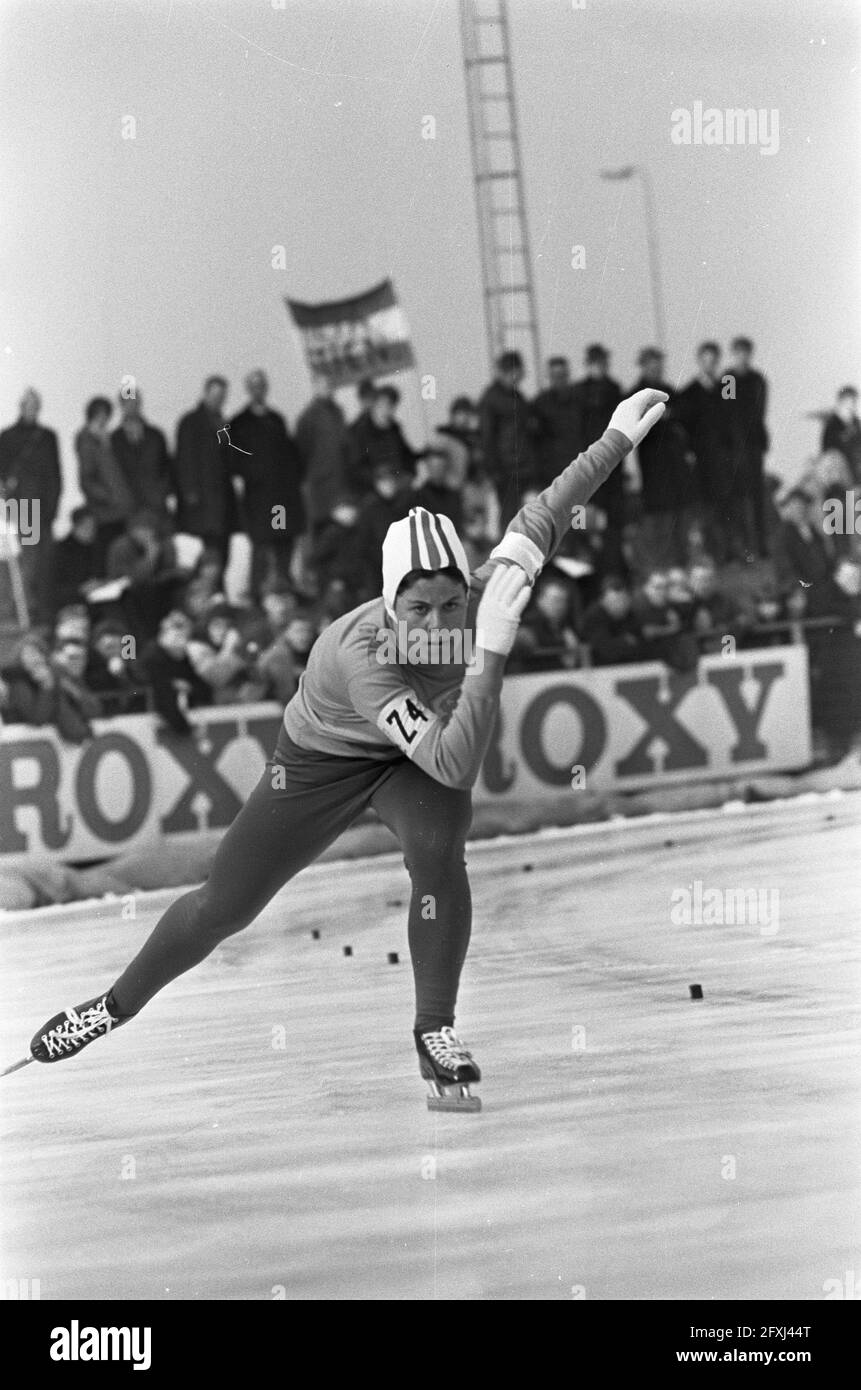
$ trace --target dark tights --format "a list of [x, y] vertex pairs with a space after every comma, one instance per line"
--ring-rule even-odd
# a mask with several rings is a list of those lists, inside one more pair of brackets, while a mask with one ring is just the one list
[[177, 899], [163, 914], [147, 941], [113, 986], [113, 1000], [121, 1016], [134, 1015], [165, 985], [203, 960], [225, 938], [247, 927], [288, 880], [313, 861], [371, 804], [400, 841], [412, 885], [408, 930], [416, 993], [416, 1026], [425, 1029], [452, 1023], [460, 974], [470, 938], [471, 901], [465, 863], [465, 841], [471, 818], [471, 793], [444, 787], [405, 759], [388, 762], [333, 757], [297, 749], [283, 733], [274, 758], [220, 844], [207, 883]]

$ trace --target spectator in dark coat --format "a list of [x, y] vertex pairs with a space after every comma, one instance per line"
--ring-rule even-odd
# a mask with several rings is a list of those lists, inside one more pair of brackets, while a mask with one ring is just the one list
[[632, 612], [642, 636], [644, 660], [660, 660], [677, 670], [691, 670], [696, 664], [698, 652], [696, 643], [691, 634], [683, 632], [681, 619], [677, 610], [669, 601], [669, 589], [667, 573], [655, 569], [647, 577], [640, 590], [635, 594], [632, 605]]
[[461, 490], [466, 528], [475, 525], [479, 514], [483, 517], [482, 537], [491, 544], [501, 536], [499, 495], [484, 466], [477, 406], [465, 395], [452, 400], [448, 421], [437, 428], [430, 442], [432, 447], [444, 446], [450, 459], [446, 480], [450, 486]]
[[570, 380], [570, 364], [566, 357], [556, 356], [549, 359], [547, 365], [548, 386], [535, 397], [532, 408], [535, 423], [536, 449], [538, 459], [537, 479], [540, 489], [548, 486], [583, 449], [582, 395]]
[[259, 650], [259, 643], [249, 640], [240, 629], [238, 616], [228, 604], [221, 602], [212, 605], [193, 633], [188, 646], [188, 656], [198, 675], [211, 687], [213, 703], [217, 705], [254, 702], [265, 697], [266, 689], [264, 681], [256, 679], [255, 663]]
[[448, 421], [437, 427], [432, 444], [445, 444], [449, 450], [450, 469], [447, 479], [450, 486], [461, 488], [467, 482], [478, 483], [486, 478], [481, 447], [477, 408], [468, 396], [458, 396], [451, 402]]
[[104, 576], [102, 557], [97, 540], [97, 526], [92, 512], [88, 506], [74, 508], [71, 517], [71, 531], [55, 546], [53, 597], [53, 607], [57, 607], [80, 602], [87, 588], [92, 587]]
[[225, 429], [226, 422], [223, 411], [228, 392], [228, 383], [222, 376], [214, 375], [205, 380], [202, 398], [196, 408], [181, 418], [177, 430], [175, 469], [177, 492], [177, 530], [200, 538], [209, 552], [218, 556], [223, 570], [227, 562], [231, 535], [237, 528], [237, 510], [232, 474], [237, 456], [230, 447], [237, 444]]
[[592, 665], [599, 666], [625, 664], [643, 660], [642, 634], [632, 612], [632, 600], [630, 591], [619, 576], [609, 575], [603, 580], [601, 596], [584, 614], [581, 637], [590, 648]]
[[853, 386], [845, 386], [838, 392], [834, 411], [825, 418], [822, 437], [822, 453], [836, 449], [844, 456], [849, 466], [855, 485], [861, 485], [861, 423], [858, 416], [858, 392]]
[[767, 556], [764, 481], [764, 458], [770, 443], [765, 423], [768, 393], [767, 380], [751, 366], [754, 345], [748, 337], [740, 336], [733, 339], [730, 348], [730, 357], [726, 371], [733, 379], [734, 397], [730, 395], [725, 403], [729, 416], [729, 426], [732, 442], [731, 471], [736, 480], [741, 505], [737, 512], [738, 522], [742, 528], [742, 542], [747, 556]]
[[183, 612], [175, 610], [165, 616], [159, 626], [157, 639], [148, 644], [142, 655], [141, 664], [151, 688], [154, 710], [174, 733], [184, 736], [191, 736], [193, 728], [186, 715], [190, 706], [210, 704], [212, 692], [207, 683], [198, 675], [188, 656], [188, 647], [192, 631], [191, 622]]
[[289, 577], [294, 547], [305, 528], [305, 510], [302, 493], [304, 463], [300, 450], [289, 434], [285, 417], [267, 405], [269, 383], [264, 371], [256, 369], [245, 380], [250, 403], [234, 419], [231, 426], [231, 441], [242, 453], [232, 452], [233, 466], [244, 487], [243, 508], [246, 529], [252, 544], [251, 589], [256, 596], [271, 575], [285, 579]]
[[861, 727], [861, 706], [858, 696], [861, 685], [861, 566], [856, 560], [844, 559], [839, 562], [834, 578], [831, 609], [836, 621], [834, 627], [828, 630], [822, 649], [822, 678], [819, 684], [814, 709], [817, 724], [823, 729], [829, 741], [831, 759], [838, 760], [848, 753]]
[[367, 414], [359, 416], [349, 428], [350, 442], [350, 474], [348, 484], [358, 497], [370, 490], [374, 467], [385, 462], [395, 474], [400, 488], [405, 491], [409, 488], [415, 469], [416, 454], [407, 441], [395, 416], [395, 412], [401, 396], [395, 387], [384, 385], [376, 388]]
[[[609, 375], [610, 353], [602, 344], [590, 344], [585, 351], [585, 376], [575, 384], [575, 399], [580, 418], [580, 440], [577, 452], [581, 452], [600, 439], [608, 425], [613, 411], [623, 398], [619, 383]], [[592, 496], [591, 503], [605, 513], [607, 521], [605, 544], [608, 562], [614, 569], [622, 568], [622, 536], [625, 520], [624, 469], [618, 466]]]
[[522, 493], [537, 484], [533, 418], [530, 404], [520, 389], [525, 373], [522, 357], [517, 351], [506, 351], [496, 361], [496, 375], [479, 400], [480, 435], [483, 466], [498, 495], [501, 507], [500, 526], [504, 529], [520, 507]]
[[166, 525], [171, 521], [168, 499], [175, 497], [175, 485], [165, 436], [161, 431], [147, 422], [142, 415], [142, 396], [138, 392], [133, 396], [119, 395], [121, 423], [110, 436], [114, 455], [133, 498], [133, 511], [147, 510], [154, 512]]
[[783, 518], [775, 539], [774, 563], [780, 592], [787, 597], [789, 615], [797, 617], [825, 616], [831, 613], [833, 598], [832, 566], [823, 535], [816, 523], [812, 495], [799, 486], [787, 493], [782, 505]]
[[99, 622], [93, 630], [85, 677], [87, 686], [99, 701], [103, 714], [108, 716], [141, 712], [147, 709], [147, 693], [145, 677], [134, 655], [136, 644], [121, 620], [108, 618]]
[[260, 656], [256, 665], [260, 675], [267, 683], [267, 697], [275, 699], [282, 704], [289, 702], [298, 685], [299, 679], [306, 666], [309, 653], [317, 635], [312, 615], [308, 609], [300, 608], [291, 619], [286, 628]]
[[410, 506], [414, 504], [410, 495], [400, 491], [396, 474], [387, 462], [375, 465], [372, 477], [372, 490], [360, 505], [356, 522], [357, 572], [356, 580], [360, 591], [369, 597], [379, 595], [382, 591], [382, 543], [391, 524], [407, 515]]
[[578, 662], [579, 644], [572, 615], [575, 598], [571, 585], [560, 572], [545, 571], [525, 613], [518, 631], [512, 655], [517, 669], [523, 672], [532, 672], [575, 668]]
[[722, 637], [727, 636], [742, 637], [747, 626], [737, 604], [719, 588], [717, 569], [712, 560], [704, 559], [691, 566], [689, 580], [692, 599], [692, 605], [686, 619], [686, 627], [699, 638], [699, 648], [701, 652], [718, 652], [722, 650]]
[[697, 351], [698, 373], [679, 395], [674, 404], [674, 416], [684, 425], [696, 460], [697, 507], [707, 546], [719, 565], [733, 558], [746, 556], [743, 540], [745, 531], [741, 517], [742, 503], [741, 480], [735, 476], [732, 424], [729, 402], [724, 398], [719, 371], [720, 349], [716, 343], [706, 341]]
[[310, 563], [317, 575], [321, 592], [334, 580], [343, 580], [348, 584], [356, 582], [356, 578], [362, 571], [362, 541], [357, 528], [358, 508], [351, 495], [344, 495], [336, 500], [331, 510], [329, 524], [319, 531], [310, 553]]
[[85, 424], [75, 437], [79, 485], [95, 520], [96, 530], [96, 559], [92, 575], [104, 575], [108, 546], [123, 532], [126, 522], [136, 507], [134, 497], [114, 454], [109, 428], [113, 407], [107, 397], [96, 397], [88, 402], [85, 412]]
[[332, 497], [342, 494], [347, 485], [350, 460], [350, 438], [344, 414], [336, 400], [329, 379], [317, 373], [314, 378], [315, 397], [298, 417], [296, 424], [296, 442], [303, 461], [305, 509], [312, 537], [317, 529], [328, 521]]
[[0, 433], [0, 496], [18, 505], [19, 518], [18, 531], [22, 541], [18, 558], [31, 625], [39, 625], [50, 621], [52, 600], [53, 528], [61, 492], [61, 474], [57, 434], [38, 422], [42, 401], [37, 391], [29, 387], [21, 397], [19, 421]]
[[685, 432], [673, 413], [676, 391], [663, 377], [665, 355], [657, 348], [644, 348], [639, 356], [640, 377], [631, 388], [629, 395], [646, 388], [663, 390], [669, 397], [664, 416], [640, 444], [637, 451], [642, 487], [642, 517], [637, 538], [643, 570], [686, 564], [688, 530], [693, 521], [695, 496], [691, 463], [687, 459], [687, 442]]
[[144, 642], [153, 637], [162, 618], [173, 605], [179, 588], [187, 577], [178, 565], [174, 542], [164, 534], [158, 517], [154, 513], [142, 512], [131, 519], [125, 534], [112, 543], [108, 553], [108, 578], [131, 580], [122, 597], [122, 610], [128, 622], [128, 630]]

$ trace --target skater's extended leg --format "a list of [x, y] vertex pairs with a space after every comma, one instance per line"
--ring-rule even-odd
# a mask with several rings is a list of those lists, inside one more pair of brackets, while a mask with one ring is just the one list
[[275, 894], [292, 877], [321, 854], [367, 805], [369, 791], [381, 780], [381, 771], [349, 760], [310, 756], [314, 772], [308, 777], [309, 755], [304, 754], [297, 764], [285, 767], [278, 760], [268, 763], [261, 780], [221, 841], [207, 883], [176, 900], [165, 912], [140, 951], [118, 979], [111, 991], [118, 1013], [124, 1017], [135, 1014], [166, 984], [204, 959], [222, 940], [249, 925]]
[[465, 861], [465, 843], [472, 815], [471, 792], [445, 787], [408, 761], [400, 766], [372, 798], [374, 809], [399, 838], [412, 886], [409, 914], [409, 940], [416, 990], [416, 1030], [436, 1029], [453, 1023], [459, 980], [471, 933], [471, 897]]
[[89, 1043], [136, 1014], [163, 986], [205, 958], [221, 940], [248, 925], [284, 883], [320, 854], [363, 811], [373, 794], [393, 772], [396, 764], [340, 757], [300, 749], [282, 732], [274, 759], [267, 764], [262, 778], [221, 842], [207, 883], [177, 900], [163, 915], [143, 947], [110, 990], [80, 1006], [58, 1014], [40, 1029], [31, 1042], [31, 1057], [40, 1062], [51, 1062], [77, 1055]]

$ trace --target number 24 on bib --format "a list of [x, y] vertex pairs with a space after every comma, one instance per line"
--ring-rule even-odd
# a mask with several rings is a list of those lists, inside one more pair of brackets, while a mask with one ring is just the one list
[[437, 717], [419, 702], [413, 691], [409, 690], [399, 694], [387, 702], [381, 710], [377, 720], [378, 727], [407, 755], [411, 754]]

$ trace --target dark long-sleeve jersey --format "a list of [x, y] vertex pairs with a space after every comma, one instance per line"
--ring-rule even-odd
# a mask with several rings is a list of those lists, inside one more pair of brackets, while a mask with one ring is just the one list
[[[300, 747], [346, 757], [366, 756], [383, 762], [405, 755], [438, 781], [453, 788], [472, 787], [487, 749], [499, 701], [505, 658], [481, 649], [473, 663], [451, 660], [439, 665], [408, 663], [404, 652], [391, 657], [395, 628], [381, 597], [361, 605], [326, 628], [313, 647], [298, 688], [284, 713], [285, 732]], [[573, 461], [535, 500], [526, 504], [512, 520], [501, 542], [470, 578], [462, 655], [467, 658], [473, 649], [477, 608], [489, 577], [498, 564], [520, 563], [533, 583], [544, 564], [553, 556], [572, 521], [572, 508], [585, 504], [632, 447], [623, 433], [608, 429], [600, 440]], [[450, 655], [457, 655], [457, 643], [452, 641]]]

